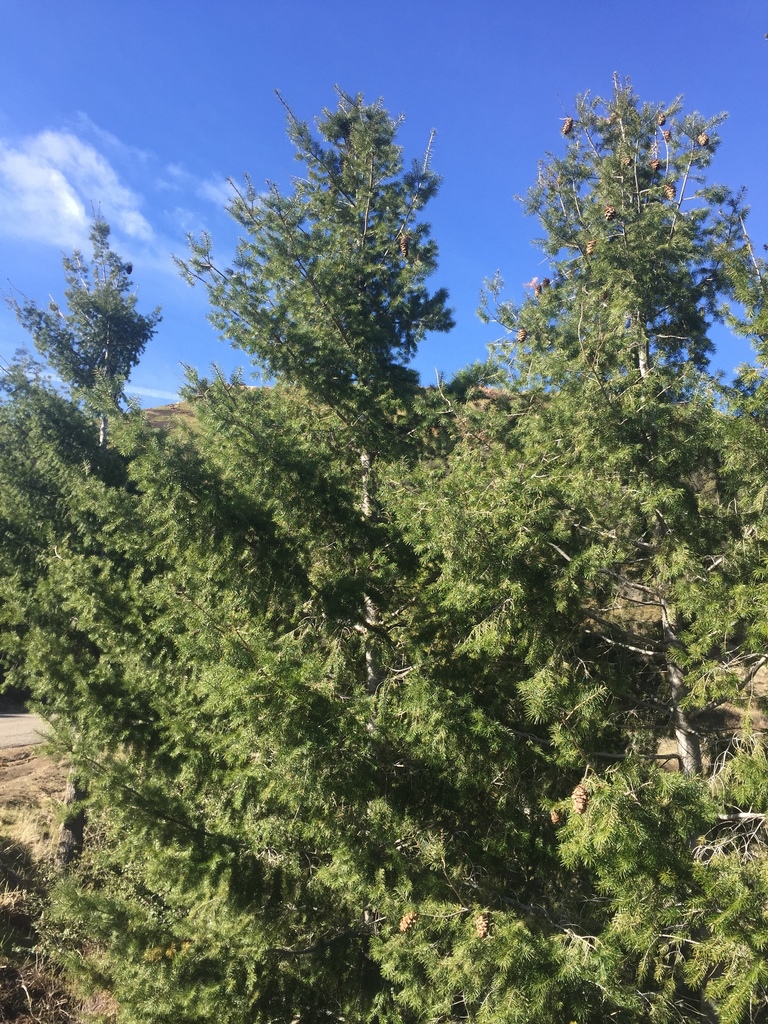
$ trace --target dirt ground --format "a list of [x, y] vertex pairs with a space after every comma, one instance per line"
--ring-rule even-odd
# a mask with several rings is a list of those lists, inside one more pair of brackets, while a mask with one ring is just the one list
[[62, 800], [66, 781], [66, 769], [41, 755], [39, 746], [9, 748], [0, 752], [0, 815], [4, 816], [9, 809], [32, 808], [42, 809], [48, 802]]
[[66, 769], [42, 755], [40, 745], [26, 747], [13, 747], [0, 750], [0, 955], [0, 1021], [13, 1021], [19, 1024], [71, 1024], [78, 1019], [75, 1014], [75, 1002], [63, 987], [57, 973], [46, 970], [35, 950], [35, 917], [40, 893], [39, 866], [51, 860], [58, 841], [57, 817], [66, 782]]
[[40, 745], [28, 747], [17, 747], [0, 750], [0, 882], [19, 884], [17, 872], [29, 877], [21, 882], [22, 888], [31, 883], [36, 871], [34, 865], [52, 864], [58, 844], [59, 823], [67, 776], [66, 768], [52, 761], [41, 753]]

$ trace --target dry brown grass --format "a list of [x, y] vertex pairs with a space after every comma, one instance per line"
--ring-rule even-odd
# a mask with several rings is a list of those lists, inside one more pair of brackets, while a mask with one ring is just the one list
[[8, 964], [0, 965], [0, 1021], [12, 1021], [16, 1024], [77, 1024], [82, 1020], [75, 1002], [56, 976], [40, 968], [33, 963], [18, 965]]
[[183, 423], [195, 427], [196, 417], [192, 406], [187, 402], [179, 402], [172, 404], [143, 410], [151, 427], [158, 429], [169, 430], [178, 426]]
[[104, 1004], [92, 1008], [83, 1004], [69, 991], [61, 974], [41, 957], [37, 948], [36, 921], [44, 904], [46, 876], [51, 869], [58, 841], [58, 819], [60, 802], [66, 782], [66, 770], [38, 753], [38, 748], [11, 748], [0, 755], [0, 1020], [20, 1024], [82, 1024], [97, 1017], [102, 1020], [114, 1019], [114, 1009]]

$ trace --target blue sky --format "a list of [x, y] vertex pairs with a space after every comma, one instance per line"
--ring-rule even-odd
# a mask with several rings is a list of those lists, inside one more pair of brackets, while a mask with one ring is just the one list
[[[705, 0], [653, 6], [602, 0], [531, 2], [392, 0], [386, 4], [347, 0], [218, 1], [136, 0], [129, 5], [100, 0], [4, 0], [0, 56], [0, 290], [20, 292], [43, 303], [62, 294], [61, 256], [76, 246], [84, 248], [94, 207], [111, 223], [115, 250], [133, 263], [140, 310], [163, 306], [164, 321], [131, 379], [145, 405], [171, 400], [183, 379], [182, 363], [204, 371], [215, 362], [228, 372], [246, 362], [207, 326], [205, 293], [181, 282], [169, 257], [186, 254], [186, 234], [210, 230], [220, 262], [227, 263], [237, 235], [225, 211], [228, 179], [250, 174], [256, 184], [268, 178], [286, 187], [296, 169], [276, 88], [300, 118], [310, 119], [335, 102], [334, 85], [382, 101], [392, 115], [406, 115], [400, 138], [406, 158], [422, 155], [432, 128], [437, 130], [432, 166], [445, 178], [440, 194], [426, 211], [442, 254], [433, 285], [448, 287], [458, 323], [452, 334], [428, 339], [414, 362], [426, 383], [482, 357], [495, 332], [475, 317], [482, 280], [500, 270], [512, 298], [523, 297], [523, 283], [539, 273], [541, 256], [530, 241], [539, 231], [515, 200], [535, 179], [538, 159], [563, 147], [560, 128], [579, 93], [610, 94], [613, 72], [629, 77], [641, 99], [662, 103], [684, 93], [687, 108], [709, 115], [729, 111], [711, 179], [747, 188], [752, 211], [748, 226], [759, 251], [768, 240], [768, 4], [759, 0]], [[0, 310], [0, 358], [6, 360], [28, 339], [4, 304]], [[749, 355], [748, 348], [721, 334], [715, 364], [728, 372]]]

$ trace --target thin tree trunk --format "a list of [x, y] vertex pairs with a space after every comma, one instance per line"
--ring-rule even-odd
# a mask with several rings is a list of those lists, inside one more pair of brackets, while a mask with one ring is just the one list
[[642, 378], [647, 377], [650, 370], [650, 361], [647, 343], [640, 344], [637, 349], [638, 367], [639, 371]]
[[108, 435], [108, 417], [103, 414], [100, 416], [99, 427], [99, 446], [103, 448], [107, 447]]
[[374, 697], [382, 681], [382, 671], [377, 656], [372, 630], [377, 628], [381, 622], [378, 608], [374, 601], [366, 595], [364, 601], [366, 620], [365, 654], [366, 676], [366, 688], [369, 695]]
[[681, 668], [672, 660], [667, 661], [667, 675], [670, 682], [672, 699], [675, 737], [684, 772], [688, 774], [702, 774], [702, 760], [700, 736], [693, 726], [692, 721], [685, 711], [679, 705], [688, 693]]
[[56, 865], [59, 869], [63, 870], [81, 854], [83, 846], [85, 821], [85, 812], [80, 803], [86, 796], [85, 791], [79, 787], [73, 772], [70, 772], [67, 780], [64, 799], [64, 804], [67, 809], [66, 816], [60, 827], [59, 834], [59, 841], [55, 859]]
[[667, 649], [666, 670], [671, 692], [675, 738], [684, 772], [688, 774], [702, 774], [702, 758], [700, 737], [693, 724], [691, 717], [681, 708], [681, 704], [688, 693], [683, 671], [671, 655], [677, 643], [677, 627], [667, 603], [661, 599], [663, 633]]
[[[382, 671], [377, 657], [375, 633], [381, 625], [380, 612], [376, 602], [366, 593], [364, 599], [365, 625], [365, 651], [366, 687], [369, 695], [374, 697], [382, 681]], [[368, 452], [362, 451], [359, 457], [362, 469], [362, 483], [361, 510], [364, 517], [372, 521], [376, 515], [376, 505], [374, 493], [373, 460]]]

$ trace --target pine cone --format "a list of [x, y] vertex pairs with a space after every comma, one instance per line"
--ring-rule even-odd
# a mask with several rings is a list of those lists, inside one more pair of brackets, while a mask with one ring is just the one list
[[663, 188], [664, 195], [667, 200], [672, 201], [676, 198], [676, 190], [675, 185], [671, 182], [667, 182]]
[[573, 118], [567, 117], [563, 125], [562, 130], [562, 135], [567, 136], [572, 132], [574, 124]]
[[667, 143], [671, 141], [672, 134], [670, 130], [662, 130], [662, 136]]
[[403, 259], [407, 261], [409, 249], [409, 235], [406, 233], [401, 233], [398, 238], [399, 247]]
[[660, 112], [657, 116], [657, 126], [661, 126], [665, 125], [666, 121], [666, 117], [664, 113]]
[[654, 173], [658, 171], [661, 165], [661, 161], [657, 158], [655, 158], [650, 161], [649, 165]]
[[536, 284], [534, 288], [534, 294], [537, 299], [541, 294], [542, 290], [542, 285], [540, 284]]
[[701, 132], [698, 136], [696, 141], [698, 145], [702, 147], [706, 147], [709, 143], [710, 139], [709, 135], [705, 132]]
[[584, 814], [588, 803], [589, 797], [586, 789], [582, 784], [578, 784], [574, 789], [572, 793], [572, 800], [574, 811], [580, 815]]
[[474, 924], [477, 937], [481, 939], [485, 938], [490, 934], [491, 919], [491, 915], [486, 912], [477, 915], [474, 921]]
[[604, 210], [604, 216], [607, 221], [611, 221], [615, 219], [616, 215], [616, 209], [611, 205], [607, 205]]
[[518, 329], [516, 337], [518, 343], [524, 343], [527, 337], [527, 333], [526, 328], [522, 327]]
[[414, 910], [406, 913], [401, 919], [399, 923], [399, 931], [402, 933], [406, 933], [414, 927], [418, 919], [418, 912]]
[[541, 285], [543, 289], [549, 288], [551, 284], [551, 280], [547, 277], [544, 277], [541, 282]]
[[550, 812], [550, 818], [553, 825], [557, 826], [562, 821], [562, 816], [560, 812], [554, 807]]
[[597, 245], [597, 239], [591, 239], [586, 242], [585, 250], [587, 255], [591, 255], [595, 252]]

